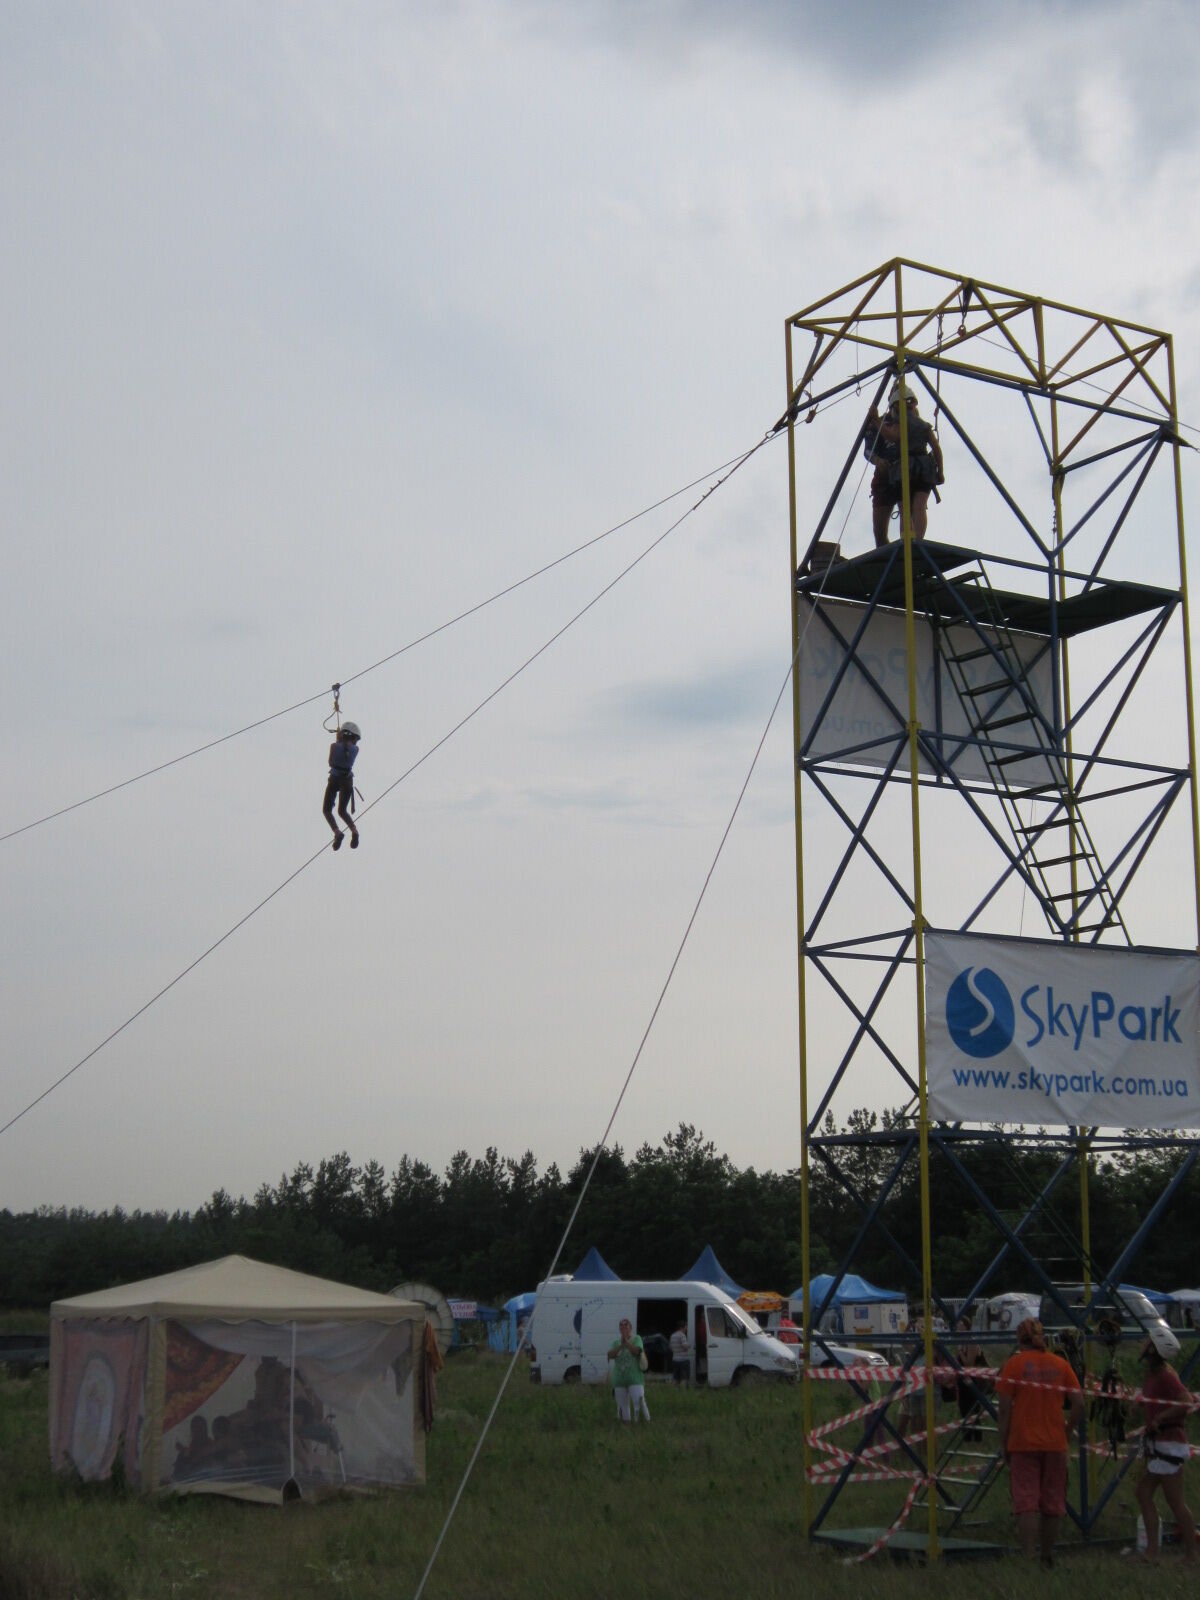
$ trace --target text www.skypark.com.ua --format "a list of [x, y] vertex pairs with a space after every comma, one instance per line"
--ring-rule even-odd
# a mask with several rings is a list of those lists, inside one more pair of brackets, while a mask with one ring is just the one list
[[1126, 1097], [1188, 1099], [1190, 1087], [1185, 1079], [1100, 1073], [1093, 1070], [1085, 1073], [1043, 1073], [1029, 1068], [1014, 1074], [1007, 1069], [991, 1068], [953, 1068], [953, 1076], [956, 1087], [1040, 1093], [1052, 1098], [1068, 1094], [1107, 1094]]

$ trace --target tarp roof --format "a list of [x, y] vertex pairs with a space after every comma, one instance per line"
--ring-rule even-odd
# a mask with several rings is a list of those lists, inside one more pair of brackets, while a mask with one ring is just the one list
[[532, 1309], [536, 1301], [536, 1292], [531, 1291], [510, 1298], [504, 1305], [503, 1310], [508, 1313], [514, 1313], [519, 1314]]
[[[903, 1292], [877, 1288], [856, 1274], [845, 1274], [841, 1280], [831, 1302], [835, 1305], [862, 1303], [905, 1302], [907, 1298]], [[820, 1274], [810, 1280], [810, 1297], [814, 1310], [822, 1304], [834, 1280], [832, 1274]], [[793, 1292], [792, 1300], [800, 1300], [804, 1294], [802, 1285]]]
[[227, 1320], [342, 1320], [398, 1322], [425, 1317], [424, 1306], [235, 1255], [231, 1255], [154, 1278], [54, 1302], [50, 1313], [59, 1317], [82, 1316], [131, 1318], [140, 1316], [211, 1317]]
[[1130, 1290], [1142, 1294], [1156, 1309], [1169, 1308], [1173, 1303], [1173, 1297], [1160, 1291], [1127, 1284], [1119, 1284], [1118, 1293], [1124, 1290]]
[[620, 1281], [619, 1276], [609, 1267], [595, 1247], [593, 1245], [573, 1273], [573, 1278], [578, 1281]]
[[678, 1281], [696, 1281], [709, 1283], [723, 1290], [735, 1298], [743, 1292], [743, 1287], [735, 1282], [724, 1270], [710, 1245], [706, 1245], [701, 1254], [693, 1265]]

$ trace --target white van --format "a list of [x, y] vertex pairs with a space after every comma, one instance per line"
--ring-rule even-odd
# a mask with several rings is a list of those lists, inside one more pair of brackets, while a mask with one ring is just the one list
[[692, 1281], [551, 1282], [540, 1285], [530, 1327], [532, 1379], [547, 1384], [570, 1382], [600, 1383], [609, 1381], [608, 1349], [619, 1338], [618, 1323], [627, 1317], [642, 1340], [652, 1371], [671, 1372], [668, 1338], [683, 1322], [688, 1330], [691, 1381], [702, 1386], [723, 1387], [753, 1377], [795, 1378], [800, 1371], [795, 1350], [763, 1331], [729, 1295], [713, 1285]]

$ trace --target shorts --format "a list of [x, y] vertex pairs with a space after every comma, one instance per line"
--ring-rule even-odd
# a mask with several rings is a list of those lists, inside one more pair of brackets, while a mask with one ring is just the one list
[[1058, 1452], [1014, 1451], [1009, 1453], [1010, 1497], [1012, 1510], [1015, 1515], [1038, 1512], [1047, 1517], [1060, 1517], [1066, 1514], [1066, 1497], [1068, 1456], [1066, 1451]]
[[1147, 1442], [1146, 1469], [1148, 1473], [1160, 1477], [1171, 1477], [1179, 1473], [1190, 1458], [1190, 1449], [1187, 1443], [1158, 1439]]
[[[892, 482], [888, 466], [877, 466], [871, 480], [870, 491], [871, 499], [878, 504], [883, 504], [893, 509], [899, 506], [902, 498], [900, 481]], [[919, 495], [928, 496], [933, 486], [931, 482], [917, 481], [919, 475], [914, 472], [910, 474], [910, 500]], [[925, 474], [920, 474], [922, 480]]]
[[690, 1376], [690, 1357], [673, 1357], [672, 1362], [672, 1370], [675, 1383], [686, 1383]]
[[644, 1402], [644, 1385], [639, 1384], [626, 1387], [615, 1387], [614, 1392], [619, 1420], [626, 1422], [635, 1420]]

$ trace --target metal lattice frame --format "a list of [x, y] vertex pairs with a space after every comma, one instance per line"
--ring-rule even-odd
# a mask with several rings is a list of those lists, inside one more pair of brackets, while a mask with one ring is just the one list
[[[1200, 838], [1178, 422], [1171, 336], [1154, 329], [896, 258], [787, 319], [786, 332], [793, 648], [793, 705], [802, 1115], [802, 1210], [806, 1355], [842, 1275], [853, 1270], [867, 1238], [887, 1240], [902, 1270], [922, 1283], [925, 1341], [908, 1345], [903, 1362], [954, 1363], [933, 1331], [934, 1312], [948, 1310], [930, 1259], [930, 1152], [995, 1229], [997, 1250], [968, 1296], [978, 1301], [1003, 1265], [1015, 1259], [1052, 1296], [1053, 1282], [1030, 1237], [1067, 1178], [1079, 1179], [1081, 1228], [1069, 1246], [1097, 1296], [1113, 1289], [1200, 1154], [1196, 1141], [1075, 1129], [1040, 1134], [930, 1123], [925, 1090], [924, 937], [927, 926], [975, 930], [1017, 883], [1056, 941], [1134, 944], [1127, 894], [1185, 789], [1190, 806], [1192, 896], [1200, 938]], [[824, 540], [862, 450], [860, 422], [841, 433], [848, 450], [829, 496], [802, 540], [798, 476], [804, 423], [863, 387], [878, 401], [893, 374], [933, 404], [961, 472], [976, 470], [992, 495], [986, 545], [914, 540], [910, 523], [906, 407], [901, 403], [901, 540], [846, 561]], [[1093, 1262], [1088, 1215], [1087, 1162], [1099, 1153], [1178, 1148], [1181, 1159], [1148, 1218], [1109, 1264]], [[970, 912], [940, 921], [922, 876], [922, 795], [933, 789], [954, 800], [960, 820], [986, 842]], [[1134, 692], [1164, 639], [1182, 637], [1183, 712], [1170, 760], [1120, 749]], [[988, 446], [967, 428], [965, 402], [985, 384], [1026, 426], [1049, 491], [1040, 510], [1025, 507]], [[838, 1087], [852, 1084], [865, 1057], [892, 1069], [908, 1103], [908, 1123], [875, 1133], [823, 1134], [822, 1121]], [[843, 1191], [862, 1219], [821, 1306], [811, 1304], [810, 1172], [814, 1160]], [[1032, 1141], [1057, 1156], [1052, 1175], [1013, 1223], [968, 1170], [971, 1149]], [[1144, 584], [1136, 537], [1155, 473], [1171, 463], [1177, 573], [1163, 586]], [[805, 1529], [816, 1536], [864, 1449], [886, 1434], [934, 1479], [934, 1391], [927, 1385], [925, 1460], [897, 1438], [881, 1410], [817, 1508], [810, 1480], [811, 1387], [805, 1379]], [[904, 618], [908, 704], [897, 703], [868, 672], [860, 654], [868, 625], [883, 610]], [[818, 749], [814, 733], [845, 675], [858, 673], [875, 698], [876, 725]], [[808, 992], [817, 976], [852, 1024], [848, 1045], [829, 1071], [818, 1068]], [[921, 1257], [918, 1262], [887, 1227], [886, 1207], [895, 1187], [912, 1162], [920, 1165]], [[805, 734], [804, 652], [812, 628], [839, 666]], [[802, 811], [805, 791], [844, 829], [842, 852], [806, 858]], [[933, 631], [935, 726], [917, 723], [916, 626]], [[1071, 642], [1121, 622], [1137, 629], [1103, 669]], [[860, 1193], [844, 1158], [866, 1143], [890, 1162], [876, 1194]], [[887, 791], [906, 784], [912, 825], [901, 845], [876, 822]], [[1086, 1537], [1119, 1481], [1098, 1495], [1085, 1470], [1071, 1515]], [[957, 1518], [940, 1484], [928, 1496], [928, 1553]], [[901, 1033], [887, 1017], [889, 998], [911, 978], [914, 1021]], [[882, 891], [867, 904], [852, 883], [865, 865]], [[1097, 819], [1117, 809], [1122, 829], [1097, 845]], [[970, 658], [996, 675], [981, 689], [968, 680]], [[853, 628], [839, 627], [822, 601], [838, 599]], [[1030, 687], [1037, 672], [1050, 682], [1049, 704]], [[1036, 824], [1021, 819], [1029, 801], [1047, 808]], [[1090, 499], [1075, 507], [1075, 483], [1090, 481]], [[824, 929], [842, 911], [843, 931]], [[958, 725], [942, 711], [957, 701]]]

